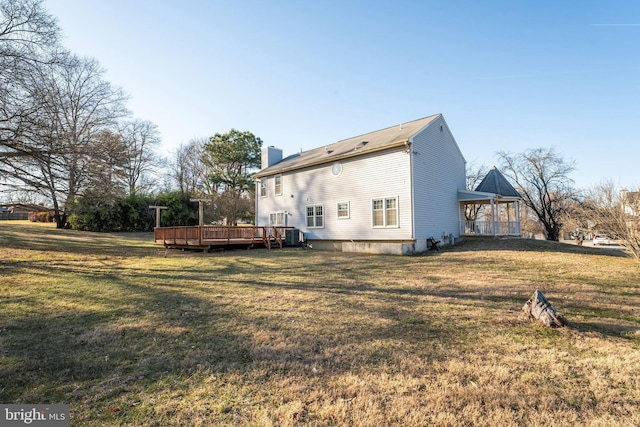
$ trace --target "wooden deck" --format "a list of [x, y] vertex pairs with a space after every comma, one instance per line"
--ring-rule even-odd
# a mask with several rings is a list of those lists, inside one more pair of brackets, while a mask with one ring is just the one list
[[183, 247], [205, 248], [244, 245], [250, 246], [257, 245], [263, 245], [268, 248], [276, 247], [283, 248], [285, 241], [287, 229], [293, 229], [293, 227], [255, 226], [208, 226], [199, 226], [159, 227], [154, 228], [154, 237], [155, 243], [162, 243], [166, 247]]

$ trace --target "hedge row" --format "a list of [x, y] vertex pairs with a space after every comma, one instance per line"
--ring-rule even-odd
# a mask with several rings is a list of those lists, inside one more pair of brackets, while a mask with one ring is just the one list
[[155, 209], [150, 209], [149, 206], [158, 205], [168, 207], [161, 214], [161, 226], [197, 225], [198, 221], [197, 214], [197, 204], [190, 201], [190, 195], [182, 192], [166, 192], [156, 196], [140, 195], [135, 194], [123, 199], [107, 202], [90, 194], [80, 198], [70, 207], [71, 214], [68, 219], [72, 228], [85, 231], [110, 232], [151, 231], [155, 225]]

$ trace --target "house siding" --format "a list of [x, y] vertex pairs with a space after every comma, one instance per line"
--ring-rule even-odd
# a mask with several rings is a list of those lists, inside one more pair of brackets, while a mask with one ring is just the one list
[[445, 232], [459, 238], [459, 206], [457, 198], [457, 190], [464, 190], [466, 183], [465, 160], [444, 120], [441, 116], [412, 138], [412, 158], [414, 190], [415, 239], [426, 239], [430, 237], [441, 238]]
[[[410, 158], [404, 148], [400, 149], [396, 149], [370, 154], [342, 161], [342, 172], [337, 177], [332, 174], [333, 162], [282, 174], [282, 196], [276, 196], [274, 192], [274, 176], [263, 178], [268, 180], [267, 191], [268, 197], [258, 198], [256, 222], [259, 226], [269, 224], [269, 213], [287, 211], [285, 225], [295, 227], [303, 231], [308, 240], [407, 240], [412, 238], [412, 218]], [[372, 199], [388, 197], [398, 197], [398, 227], [374, 228], [372, 222]], [[306, 227], [306, 207], [311, 205], [324, 205], [324, 227], [319, 228]], [[338, 219], [338, 203], [349, 202], [349, 219]]]

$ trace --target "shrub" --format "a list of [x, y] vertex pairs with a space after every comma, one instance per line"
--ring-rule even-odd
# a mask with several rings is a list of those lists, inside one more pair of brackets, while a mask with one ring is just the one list
[[198, 203], [190, 201], [192, 195], [179, 191], [173, 191], [160, 194], [155, 198], [154, 205], [169, 207], [161, 213], [161, 226], [165, 227], [170, 226], [189, 226], [198, 225]]
[[123, 199], [112, 201], [105, 201], [95, 194], [89, 193], [77, 199], [70, 208], [73, 212], [69, 217], [69, 222], [73, 229], [86, 231], [113, 232], [151, 231], [155, 224], [154, 211], [149, 208], [150, 205], [157, 205], [168, 206], [168, 210], [162, 211], [161, 226], [186, 225], [197, 225], [197, 204], [191, 202], [189, 193], [175, 192], [160, 193], [155, 199], [150, 196], [133, 194]]
[[38, 211], [34, 212], [29, 212], [28, 215], [28, 220], [31, 222], [53, 222], [54, 218], [53, 212], [51, 211], [44, 212]]

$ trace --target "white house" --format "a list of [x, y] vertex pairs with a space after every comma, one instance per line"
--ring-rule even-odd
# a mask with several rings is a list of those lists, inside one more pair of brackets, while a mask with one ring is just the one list
[[402, 254], [425, 252], [428, 248], [427, 239], [459, 239], [461, 227], [461, 204], [457, 194], [465, 189], [465, 160], [443, 116], [438, 114], [340, 141], [283, 158], [281, 150], [273, 147], [264, 147], [262, 153], [262, 169], [254, 175], [256, 182], [256, 226], [277, 225], [291, 226], [300, 229], [309, 243], [315, 248], [345, 251]]

